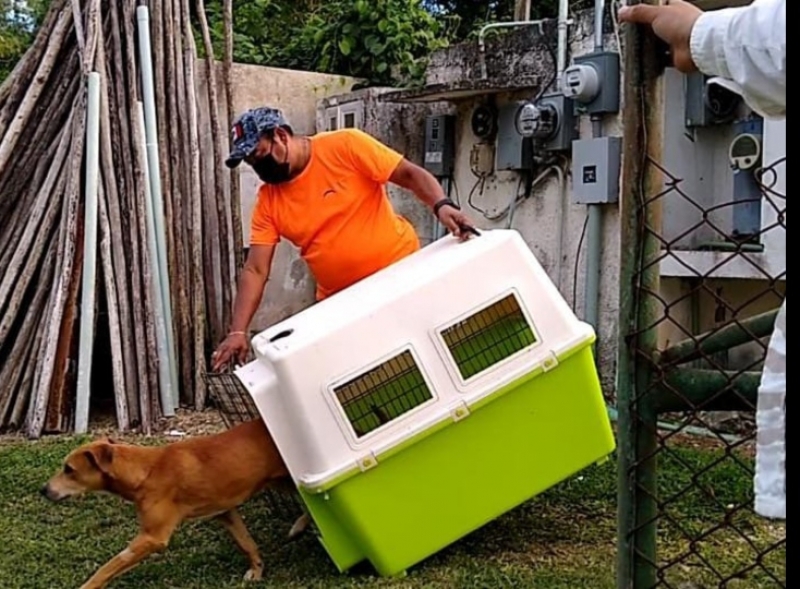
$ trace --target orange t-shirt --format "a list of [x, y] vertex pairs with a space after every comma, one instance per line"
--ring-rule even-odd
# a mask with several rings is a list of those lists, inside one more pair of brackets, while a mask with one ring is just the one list
[[419, 241], [413, 226], [403, 217], [395, 213], [385, 189], [385, 185], [404, 157], [358, 129], [346, 129], [317, 135], [311, 138], [311, 157], [306, 169], [297, 177], [282, 185], [261, 185], [253, 214], [250, 241], [252, 245], [276, 245], [283, 236], [298, 247], [317, 282], [317, 301], [327, 297], [386, 267], [419, 249]]

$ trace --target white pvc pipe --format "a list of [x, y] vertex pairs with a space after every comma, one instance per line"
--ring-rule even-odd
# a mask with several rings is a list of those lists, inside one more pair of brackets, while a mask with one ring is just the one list
[[172, 399], [161, 398], [164, 416], [172, 416], [179, 403], [178, 394], [178, 382], [174, 339], [169, 275], [163, 206], [163, 199], [158, 151], [158, 138], [155, 94], [154, 89], [152, 55], [149, 21], [149, 8], [140, 4], [137, 9], [138, 31], [142, 77], [142, 92], [143, 96], [149, 182], [153, 207], [157, 249], [157, 262], [156, 269], [161, 275], [161, 294], [163, 302], [168, 345], [167, 356], [159, 360], [168, 362], [171, 383]]
[[557, 64], [557, 88], [563, 88], [563, 75], [566, 69], [567, 65], [568, 37], [569, 17], [569, 0], [559, 0], [558, 11], [558, 17]]
[[[173, 392], [169, 365], [167, 361], [169, 357], [168, 350], [169, 343], [164, 314], [164, 302], [162, 296], [162, 277], [159, 271], [152, 272], [153, 281], [151, 285], [155, 304], [156, 347], [159, 359], [158, 367], [159, 373], [160, 396], [163, 404], [169, 409], [172, 405], [166, 400], [173, 400], [175, 396]], [[149, 183], [145, 183], [146, 226], [148, 250], [150, 254], [150, 259], [156, 262], [158, 255], [158, 250], [155, 226], [155, 215]], [[142, 101], [137, 101], [136, 121], [143, 139], [141, 147], [141, 159], [146, 166], [148, 157], [146, 144], [144, 108]]]
[[77, 434], [87, 433], [88, 427], [92, 364], [94, 349], [97, 261], [98, 215], [99, 164], [100, 116], [100, 94], [101, 84], [100, 73], [90, 71], [87, 82], [87, 104], [84, 233], [84, 243], [78, 367], [76, 399], [75, 430]]
[[[595, 51], [602, 51], [604, 47], [603, 29], [605, 8], [605, 0], [595, 0], [594, 31]], [[618, 51], [622, 50], [618, 47]]]

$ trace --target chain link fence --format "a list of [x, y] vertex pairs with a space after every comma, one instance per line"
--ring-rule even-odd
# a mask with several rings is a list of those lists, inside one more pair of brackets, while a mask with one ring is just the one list
[[[759, 517], [754, 510], [757, 395], [770, 337], [785, 294], [785, 231], [786, 225], [785, 158], [766, 153], [752, 170], [706, 170], [697, 157], [676, 151], [701, 148], [680, 141], [709, 142], [725, 128], [752, 132], [753, 122], [734, 121], [714, 128], [691, 128], [683, 111], [672, 122], [668, 110], [676, 108], [669, 84], [681, 74], [662, 68], [658, 43], [639, 32], [629, 38], [627, 73], [629, 81], [626, 112], [624, 189], [622, 211], [624, 265], [621, 296], [620, 411], [619, 588], [786, 587], [786, 525]], [[704, 175], [715, 179], [703, 184]]]

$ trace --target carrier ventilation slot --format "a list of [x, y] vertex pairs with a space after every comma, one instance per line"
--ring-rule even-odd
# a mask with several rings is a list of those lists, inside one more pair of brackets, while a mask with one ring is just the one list
[[468, 317], [443, 331], [442, 336], [464, 380], [468, 380], [523, 350], [538, 343], [535, 334], [515, 296], [512, 294]]
[[338, 401], [341, 405], [356, 435], [360, 438], [416, 408], [434, 398], [425, 380], [410, 351], [405, 351], [356, 378], [334, 389]]

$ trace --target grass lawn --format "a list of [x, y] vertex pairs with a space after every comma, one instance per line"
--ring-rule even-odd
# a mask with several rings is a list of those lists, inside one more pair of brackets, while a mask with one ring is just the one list
[[[364, 587], [454, 589], [486, 588], [607, 589], [615, 588], [616, 516], [616, 473], [613, 461], [589, 470], [478, 531], [415, 568], [402, 580], [377, 579], [368, 565], [339, 576], [312, 533], [291, 544], [284, 541], [292, 519], [274, 519], [264, 498], [253, 500], [241, 510], [265, 558], [265, 581], [251, 586], [290, 589]], [[123, 548], [136, 531], [133, 509], [113, 496], [90, 496], [53, 506], [37, 493], [68, 451], [84, 440], [62, 438], [31, 443], [13, 442], [0, 446], [0, 585], [4, 589], [77, 589], [106, 560]], [[211, 521], [187, 524], [176, 534], [168, 551], [149, 560], [111, 585], [111, 589], [221, 589], [245, 586], [240, 580], [248, 565], [219, 526]], [[694, 535], [711, 530], [726, 516], [725, 504], [742, 504], [752, 492], [752, 481], [747, 471], [728, 458], [698, 479], [710, 492], [692, 492], [677, 497], [668, 505], [669, 520], [660, 527], [661, 560], [678, 558], [690, 544], [678, 527]], [[727, 515], [748, 538], [730, 530], [715, 532], [696, 544], [703, 558], [724, 574], [745, 570], [756, 562], [757, 552], [785, 538], [785, 527], [765, 522], [746, 510]], [[723, 454], [715, 450], [690, 446], [679, 448], [660, 464], [663, 497], [675, 496], [693, 480], [689, 469], [711, 464]], [[720, 585], [695, 556], [681, 560], [665, 572], [669, 586], [695, 589]], [[725, 586], [732, 589], [780, 586], [760, 569], [753, 569]], [[782, 548], [767, 555], [763, 561], [785, 586], [785, 541]]]

